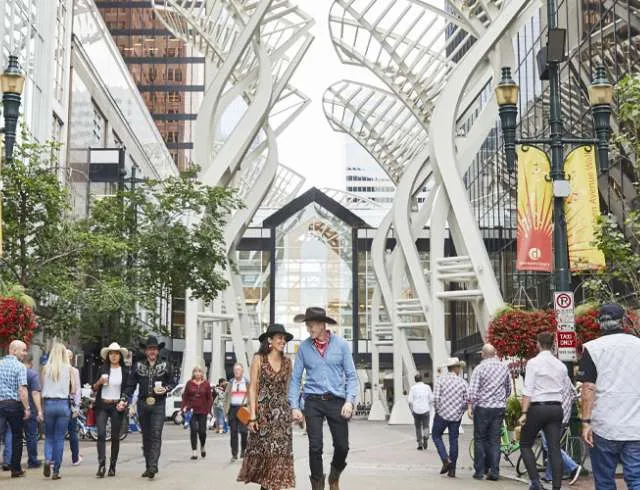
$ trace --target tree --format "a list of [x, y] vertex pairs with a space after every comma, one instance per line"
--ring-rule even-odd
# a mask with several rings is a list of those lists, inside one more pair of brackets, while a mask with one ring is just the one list
[[[226, 285], [223, 272], [228, 265], [223, 239], [224, 219], [240, 205], [232, 190], [204, 186], [190, 175], [159, 181], [148, 181], [94, 202], [89, 218], [79, 220], [72, 218], [69, 193], [56, 175], [58, 147], [52, 143], [38, 144], [23, 133], [22, 142], [16, 146], [14, 160], [2, 169], [3, 253], [0, 259], [0, 281], [5, 284], [19, 284], [34, 301], [40, 329], [49, 337], [103, 340], [107, 335], [127, 344], [137, 339], [142, 330], [168, 326], [168, 318], [157, 319], [159, 298], [169, 302], [174, 291], [192, 290], [194, 297], [210, 302]], [[142, 307], [151, 313], [151, 319], [145, 322], [137, 316]]]
[[87, 269], [100, 271], [104, 280], [107, 275], [110, 281], [99, 283], [89, 280], [91, 292], [108, 303], [97, 310], [104, 314], [114, 310], [101, 288], [113, 286], [112, 297], [117, 297], [123, 283], [129, 294], [120, 298], [122, 319], [101, 317], [101, 324], [118, 321], [128, 329], [147, 327], [135, 315], [140, 306], [151, 313], [154, 328], [167, 331], [170, 319], [158, 313], [158, 299], [168, 303], [175, 294], [182, 295], [189, 288], [193, 297], [208, 302], [214, 300], [222, 289], [228, 287], [223, 272], [229, 266], [223, 234], [226, 218], [241, 205], [233, 190], [205, 185], [195, 179], [195, 170], [187, 174], [162, 180], [146, 180], [122, 189], [114, 195], [102, 199], [93, 205], [90, 219], [87, 223], [89, 233], [116, 241], [122, 240], [125, 245], [124, 249], [114, 248], [112, 254], [95, 258], [84, 265]]
[[[584, 283], [588, 299], [592, 299], [597, 302], [622, 301], [638, 307], [640, 302], [640, 212], [637, 205], [626, 212], [624, 224], [620, 227], [613, 216], [603, 216], [596, 234], [596, 244], [603, 251], [606, 261], [606, 268], [588, 273]], [[640, 186], [638, 179], [640, 168], [638, 161], [640, 154], [640, 76], [636, 74], [628, 74], [616, 84], [617, 106], [617, 119], [620, 130], [615, 139], [617, 148], [621, 149], [618, 157], [623, 165], [627, 165], [631, 172], [635, 173], [634, 184], [636, 203], [640, 192]]]

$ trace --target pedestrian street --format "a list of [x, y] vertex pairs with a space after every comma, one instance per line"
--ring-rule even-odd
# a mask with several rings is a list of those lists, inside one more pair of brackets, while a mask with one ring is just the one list
[[[257, 485], [246, 485], [234, 482], [241, 463], [230, 463], [229, 437], [209, 431], [207, 439], [207, 455], [205, 459], [190, 460], [189, 432], [169, 422], [164, 427], [162, 452], [158, 474], [154, 480], [139, 477], [145, 469], [140, 434], [131, 434], [122, 442], [116, 478], [96, 479], [97, 462], [95, 441], [81, 441], [81, 453], [84, 459], [80, 466], [71, 466], [69, 451], [65, 450], [65, 459], [61, 469], [62, 481], [54, 482], [44, 479], [41, 470], [28, 470], [26, 478], [10, 480], [8, 472], [0, 472], [0, 487], [4, 490], [23, 489], [26, 484], [29, 489], [48, 489], [58, 485], [70, 490], [91, 488], [96, 490], [102, 488], [141, 489], [154, 488], [199, 490], [212, 489], [232, 490], [237, 489], [258, 489]], [[339, 484], [342, 490], [452, 490], [459, 489], [496, 490], [527, 489], [526, 483], [508, 478], [516, 473], [506, 462], [501, 468], [504, 478], [497, 482], [472, 480], [471, 460], [468, 451], [472, 427], [467, 425], [460, 439], [460, 460], [456, 480], [438, 475], [441, 465], [431, 441], [427, 451], [416, 451], [413, 425], [391, 426], [386, 424], [356, 420], [350, 424], [350, 450], [347, 467]], [[294, 446], [297, 489], [309, 490], [310, 486], [308, 475], [308, 440], [296, 426], [294, 430]], [[327, 471], [332, 450], [328, 430], [325, 425], [325, 467]], [[583, 478], [584, 483], [570, 487], [582, 490], [594, 488], [589, 478]], [[42, 455], [42, 442], [38, 453]]]

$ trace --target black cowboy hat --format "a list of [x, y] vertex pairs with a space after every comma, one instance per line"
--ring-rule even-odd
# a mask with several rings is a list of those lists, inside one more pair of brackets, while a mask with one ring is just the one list
[[327, 316], [325, 309], [318, 307], [310, 307], [306, 309], [305, 314], [299, 314], [294, 317], [294, 322], [299, 323], [310, 321], [318, 321], [333, 325], [338, 324], [335, 320]]
[[283, 334], [287, 343], [293, 339], [293, 335], [285, 330], [284, 326], [280, 324], [271, 324], [264, 333], [259, 336], [259, 342], [263, 342], [266, 338], [271, 337], [277, 334]]
[[162, 342], [160, 344], [155, 336], [148, 336], [146, 342], [142, 342], [140, 343], [140, 347], [141, 349], [145, 349], [149, 347], [155, 347], [159, 350], [163, 349], [166, 343]]

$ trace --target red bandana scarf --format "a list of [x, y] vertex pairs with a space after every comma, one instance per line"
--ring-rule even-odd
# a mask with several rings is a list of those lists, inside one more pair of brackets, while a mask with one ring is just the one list
[[313, 342], [316, 348], [321, 356], [324, 357], [327, 347], [328, 347], [331, 333], [330, 331], [326, 331], [326, 336], [324, 340], [317, 339], [313, 339]]

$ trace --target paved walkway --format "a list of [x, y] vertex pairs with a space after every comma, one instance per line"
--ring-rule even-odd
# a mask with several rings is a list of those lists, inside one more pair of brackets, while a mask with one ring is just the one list
[[[209, 432], [206, 460], [190, 461], [190, 447], [188, 441], [188, 431], [169, 423], [165, 427], [160, 472], [153, 482], [139, 477], [144, 468], [139, 434], [130, 434], [122, 444], [117, 477], [99, 480], [94, 477], [97, 468], [95, 442], [81, 440], [81, 452], [85, 460], [79, 467], [70, 466], [68, 444], [65, 448], [65, 459], [61, 473], [63, 477], [59, 482], [45, 480], [40, 470], [30, 470], [24, 479], [9, 479], [9, 472], [0, 472], [0, 489], [22, 489], [26, 484], [31, 489], [50, 488], [56, 485], [67, 489], [102, 488], [113, 490], [114, 484], [123, 489], [169, 488], [194, 490], [215, 489], [259, 489], [256, 485], [246, 486], [234, 481], [241, 465], [230, 463], [228, 436]], [[454, 480], [439, 475], [440, 462], [431, 442], [427, 451], [417, 451], [412, 426], [391, 426], [381, 423], [354, 421], [351, 425], [349, 464], [341, 480], [342, 490], [434, 490], [438, 489], [449, 490], [522, 490], [528, 487], [523, 483], [504, 477], [499, 482], [476, 481], [471, 478], [471, 461], [468, 451], [470, 427], [461, 438], [461, 457], [458, 470], [458, 477]], [[297, 489], [310, 489], [308, 478], [307, 438], [298, 430], [294, 430], [294, 446], [296, 461]], [[331, 441], [327, 431], [325, 438], [325, 461], [328, 468], [331, 450]], [[594, 488], [589, 478], [582, 485], [571, 487], [583, 490]], [[507, 465], [502, 469], [505, 476], [514, 476], [514, 470]]]

